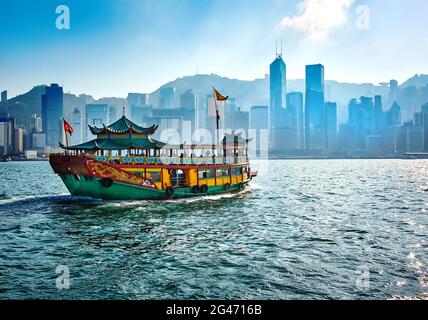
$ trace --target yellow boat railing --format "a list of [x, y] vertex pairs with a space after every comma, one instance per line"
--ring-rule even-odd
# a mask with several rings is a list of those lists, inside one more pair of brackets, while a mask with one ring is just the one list
[[246, 163], [248, 159], [244, 156], [238, 157], [197, 157], [190, 158], [170, 157], [155, 157], [133, 156], [109, 156], [87, 155], [88, 158], [91, 158], [101, 162], [107, 162], [113, 164], [134, 164], [157, 165], [214, 165]]

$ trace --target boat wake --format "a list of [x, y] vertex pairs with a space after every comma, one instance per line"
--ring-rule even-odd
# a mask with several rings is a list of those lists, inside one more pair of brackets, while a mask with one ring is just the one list
[[75, 203], [88, 202], [92, 202], [99, 201], [94, 199], [83, 197], [74, 197], [67, 193], [62, 194], [45, 196], [22, 196], [10, 197], [6, 196], [0, 197], [0, 208], [6, 206], [16, 206], [34, 203]]

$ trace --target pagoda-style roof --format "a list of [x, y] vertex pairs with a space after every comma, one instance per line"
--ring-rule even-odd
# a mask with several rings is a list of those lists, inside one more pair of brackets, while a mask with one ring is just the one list
[[125, 139], [121, 138], [115, 139], [95, 139], [78, 145], [72, 146], [66, 146], [60, 143], [60, 147], [67, 150], [114, 150], [137, 149], [159, 149], [165, 146], [165, 143], [149, 138], [145, 137], [146, 138], [133, 138]]
[[103, 125], [103, 128], [98, 128], [94, 126], [89, 126], [91, 132], [95, 135], [114, 133], [117, 134], [127, 134], [131, 133], [140, 134], [146, 134], [151, 135], [155, 133], [158, 127], [156, 124], [148, 128], [141, 127], [130, 120], [123, 115], [120, 119], [108, 126]]

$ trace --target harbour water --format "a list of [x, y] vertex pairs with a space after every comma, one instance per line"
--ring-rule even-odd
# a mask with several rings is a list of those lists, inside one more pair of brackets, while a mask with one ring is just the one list
[[[428, 299], [428, 162], [424, 160], [407, 161], [403, 160], [276, 160], [255, 162], [260, 173], [247, 190], [239, 194], [167, 202], [145, 201], [111, 202], [70, 197], [58, 176], [54, 176], [48, 162], [20, 162], [0, 163], [0, 299], [395, 299]], [[59, 289], [57, 281], [64, 267], [69, 271], [69, 289]]]

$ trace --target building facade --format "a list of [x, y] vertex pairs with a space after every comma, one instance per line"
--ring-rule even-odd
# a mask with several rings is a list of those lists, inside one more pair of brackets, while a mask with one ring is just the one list
[[269, 117], [270, 125], [269, 123], [270, 131], [270, 149], [273, 154], [279, 155], [283, 153], [285, 148], [284, 143], [284, 139], [286, 136], [287, 129], [285, 125], [286, 91], [286, 65], [281, 54], [277, 54], [276, 59], [270, 64], [270, 100]]
[[57, 84], [53, 84], [50, 86], [46, 87], [45, 93], [42, 97], [42, 121], [43, 131], [46, 135], [46, 145], [49, 153], [59, 149], [59, 142], [64, 143], [64, 136], [62, 127], [63, 109], [63, 88]]
[[326, 145], [325, 120], [325, 116], [324, 79], [324, 66], [320, 64], [310, 65], [306, 66], [306, 78], [305, 85], [306, 83], [305, 102], [305, 146], [307, 150], [321, 149], [325, 149]]

